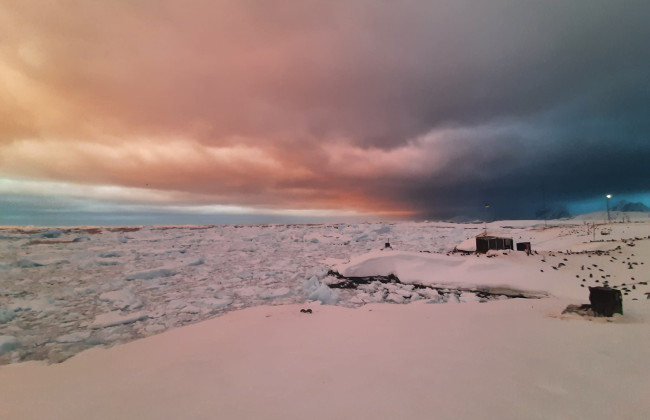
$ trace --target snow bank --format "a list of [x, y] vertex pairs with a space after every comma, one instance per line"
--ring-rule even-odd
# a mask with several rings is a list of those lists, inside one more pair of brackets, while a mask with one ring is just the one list
[[310, 315], [298, 312], [303, 306], [256, 307], [116, 347], [87, 351], [61, 364], [49, 366], [36, 363], [0, 366], [0, 401], [3, 417], [27, 420], [86, 420], [91, 412], [94, 420], [133, 418], [144, 420], [189, 419], [299, 419], [328, 420], [340, 418], [367, 419], [463, 419], [510, 420], [551, 418], [605, 420], [614, 418], [645, 419], [650, 411], [647, 353], [650, 335], [642, 301], [628, 307], [633, 323], [605, 323], [550, 317], [561, 312], [564, 302], [548, 299], [536, 301], [516, 300], [464, 305], [370, 305], [354, 310], [328, 305], [315, 307]]
[[[372, 251], [351, 259], [348, 263], [338, 265], [336, 269], [343, 275], [347, 277], [380, 276], [396, 275], [402, 283], [425, 285], [436, 287], [472, 290], [483, 290], [495, 293], [502, 291], [517, 292], [541, 296], [549, 294], [557, 297], [577, 299], [584, 299], [589, 295], [586, 286], [602, 284], [606, 280], [626, 288], [624, 279], [634, 282], [639, 282], [622, 262], [608, 252], [602, 255], [594, 255], [587, 253], [576, 254], [571, 251], [529, 256], [522, 252], [504, 251], [492, 252], [487, 255], [472, 255], [468, 256], [403, 252], [388, 252]], [[614, 249], [615, 245], [607, 243], [606, 249]], [[643, 249], [650, 249], [650, 244], [643, 243]]]

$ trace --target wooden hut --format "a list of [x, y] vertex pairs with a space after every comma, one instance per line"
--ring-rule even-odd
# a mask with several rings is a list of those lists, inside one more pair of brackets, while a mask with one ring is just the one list
[[513, 239], [493, 236], [482, 235], [476, 237], [476, 251], [482, 253], [486, 253], [490, 250], [501, 250], [508, 249], [513, 250]]

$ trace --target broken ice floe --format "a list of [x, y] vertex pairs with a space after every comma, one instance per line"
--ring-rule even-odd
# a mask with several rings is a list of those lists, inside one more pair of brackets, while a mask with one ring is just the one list
[[128, 289], [121, 289], [100, 294], [99, 300], [108, 302], [113, 306], [118, 309], [137, 309], [142, 307], [142, 303], [135, 294]]
[[2, 309], [4, 310], [0, 310], [0, 324], [5, 324], [9, 322], [14, 319], [17, 315], [15, 310], [11, 309]]
[[98, 255], [101, 258], [116, 258], [121, 256], [121, 253], [119, 252], [112, 251], [110, 252], [103, 252]]
[[60, 237], [62, 235], [62, 231], [59, 229], [50, 229], [43, 232], [41, 232], [38, 236], [41, 238], [45, 238], [49, 239], [56, 238]]
[[330, 288], [324, 283], [319, 280], [318, 276], [314, 275], [309, 280], [304, 283], [302, 288], [304, 294], [307, 299], [321, 302], [324, 304], [333, 304], [337, 303], [338, 299], [338, 293]]
[[13, 266], [20, 268], [30, 268], [41, 267], [45, 265], [45, 264], [38, 263], [30, 260], [25, 259], [21, 259], [21, 260], [15, 262]]
[[127, 276], [126, 279], [127, 281], [136, 280], [149, 280], [161, 277], [170, 277], [178, 274], [174, 271], [169, 269], [155, 269], [152, 270], [134, 273]]
[[147, 319], [149, 315], [143, 312], [139, 312], [123, 315], [122, 315], [120, 311], [114, 311], [107, 313], [101, 314], [96, 316], [94, 320], [90, 325], [90, 328], [97, 329], [120, 325], [124, 324], [128, 324]]
[[262, 299], [267, 299], [267, 300], [287, 297], [291, 295], [291, 289], [287, 287], [281, 287], [279, 288], [266, 289], [259, 291], [258, 296]]
[[205, 262], [203, 258], [200, 258], [186, 265], [190, 266], [196, 266], [203, 265]]
[[82, 342], [90, 337], [91, 333], [90, 331], [78, 331], [71, 333], [60, 336], [56, 338], [56, 343], [75, 343]]
[[18, 347], [18, 341], [15, 337], [6, 335], [2, 335], [1, 337], [0, 335], [0, 355], [10, 352], [14, 350]]
[[[543, 295], [512, 290], [491, 288], [472, 289], [460, 287], [454, 288], [433, 285], [413, 284], [403, 284], [395, 274], [357, 277], [346, 277], [335, 271], [330, 271], [326, 280], [327, 284], [330, 288], [350, 291], [346, 300], [353, 304], [362, 304], [379, 302], [404, 303], [410, 303], [423, 299], [428, 303], [456, 303], [479, 302], [512, 298], [539, 298]], [[355, 293], [356, 289], [361, 291]]]

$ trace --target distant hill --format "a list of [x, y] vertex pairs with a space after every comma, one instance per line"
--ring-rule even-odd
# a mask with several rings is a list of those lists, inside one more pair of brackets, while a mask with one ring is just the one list
[[539, 210], [535, 212], [535, 217], [540, 220], [552, 220], [566, 218], [572, 217], [565, 205], [555, 205], [553, 206], [544, 208]]
[[629, 212], [650, 212], [650, 208], [644, 204], [640, 202], [634, 202], [636, 203], [629, 202], [625, 200], [620, 200], [616, 205], [611, 208], [612, 211]]

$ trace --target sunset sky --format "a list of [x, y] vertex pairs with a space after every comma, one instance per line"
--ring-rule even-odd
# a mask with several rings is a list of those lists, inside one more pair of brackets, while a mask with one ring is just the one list
[[650, 1], [644, 0], [425, 0], [419, 1], [337, 0], [189, 0], [34, 1], [4, 0], [0, 8], [0, 224], [239, 223], [359, 219], [482, 217], [485, 203], [490, 203], [490, 217], [531, 217], [545, 205], [565, 205], [571, 210], [603, 210], [606, 195], [650, 203]]

